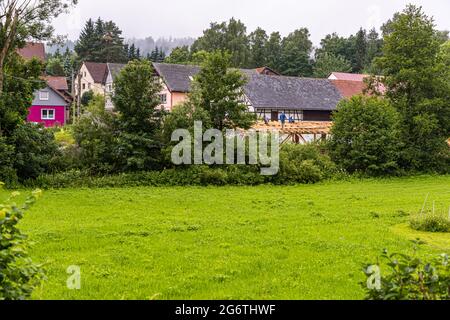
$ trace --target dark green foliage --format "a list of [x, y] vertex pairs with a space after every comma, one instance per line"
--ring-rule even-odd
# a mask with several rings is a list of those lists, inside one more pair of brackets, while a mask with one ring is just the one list
[[4, 204], [0, 203], [0, 300], [24, 300], [30, 298], [33, 291], [44, 277], [43, 271], [39, 265], [33, 263], [28, 254], [29, 242], [26, 236], [18, 229], [18, 225], [23, 218], [25, 213], [35, 202], [40, 195], [40, 191], [35, 191], [26, 201], [23, 206], [16, 205], [13, 201], [14, 195]]
[[[78, 152], [73, 153], [74, 157], [79, 158], [80, 164], [85, 168], [95, 173], [101, 173], [113, 171], [115, 160], [114, 152], [116, 135], [115, 132], [115, 120], [113, 114], [104, 110], [104, 100], [100, 99], [99, 104], [99, 108], [95, 107], [97, 96], [88, 108], [88, 112], [82, 116], [73, 128], [73, 133], [76, 143], [79, 148]], [[73, 150], [67, 150], [63, 153], [69, 156], [68, 152], [73, 152]]]
[[361, 28], [358, 32], [355, 37], [355, 41], [354, 46], [355, 44], [354, 52], [353, 61], [352, 59], [353, 71], [355, 73], [361, 73], [365, 67], [366, 66], [367, 54], [367, 50], [368, 44], [367, 39], [367, 35], [365, 30]]
[[192, 47], [192, 52], [204, 51], [213, 52], [218, 50], [230, 52], [232, 54], [231, 59], [231, 67], [246, 67], [249, 62], [250, 53], [248, 37], [246, 33], [247, 29], [245, 25], [239, 20], [233, 18], [228, 21], [230, 22], [216, 23], [211, 23], [210, 28], [204, 31], [203, 36], [196, 40]]
[[319, 78], [328, 78], [332, 72], [350, 72], [352, 69], [350, 62], [344, 58], [340, 56], [336, 56], [331, 53], [325, 53], [318, 56], [315, 62], [314, 67], [314, 77]]
[[94, 92], [91, 90], [84, 93], [83, 94], [81, 98], [81, 104], [84, 106], [88, 106], [90, 102], [91, 102], [94, 97]]
[[127, 56], [129, 61], [136, 60], [140, 60], [141, 58], [140, 48], [136, 48], [135, 44], [132, 44], [129, 48], [127, 54]]
[[376, 60], [377, 67], [382, 70], [385, 76], [383, 80], [387, 88], [387, 96], [400, 114], [400, 120], [401, 138], [404, 145], [401, 154], [401, 165], [408, 169], [423, 171], [441, 171], [448, 172], [450, 165], [450, 154], [446, 141], [450, 135], [450, 90], [449, 69], [442, 60], [440, 53], [440, 43], [436, 36], [433, 19], [426, 16], [420, 7], [409, 5], [402, 13], [396, 14], [390, 22], [384, 39], [383, 56]]
[[287, 144], [282, 147], [280, 155], [280, 171], [277, 176], [273, 177], [274, 183], [281, 184], [310, 183], [315, 183], [332, 176], [336, 171], [336, 167], [329, 157], [329, 156], [325, 154], [323, 149], [321, 146], [313, 144], [307, 145], [295, 145]]
[[267, 55], [266, 59], [267, 63], [267, 66], [279, 72], [281, 70], [282, 54], [282, 45], [281, 47], [282, 38], [279, 32], [275, 32], [270, 35], [266, 45], [266, 50], [265, 50]]
[[157, 107], [161, 104], [159, 94], [161, 90], [161, 85], [156, 77], [154, 77], [154, 71], [152, 65], [147, 61], [132, 61], [126, 65], [117, 77], [114, 84], [114, 92], [113, 101], [116, 111], [119, 112], [121, 125], [123, 130], [130, 133], [139, 133], [144, 132], [155, 133], [161, 126], [161, 117], [162, 113]]
[[162, 160], [162, 139], [161, 135], [162, 127], [162, 119], [164, 112], [159, 109], [160, 102], [159, 95], [161, 86], [154, 74], [151, 64], [147, 61], [134, 60], [124, 67], [115, 81], [113, 101], [116, 113], [109, 113], [104, 110], [104, 102], [94, 99], [93, 104], [87, 108], [89, 113], [82, 117], [80, 121], [74, 128], [74, 135], [82, 157], [81, 162], [87, 167], [95, 172], [120, 172], [150, 170], [160, 168]]
[[196, 166], [180, 167], [158, 171], [123, 173], [115, 175], [97, 175], [91, 170], [74, 170], [50, 175], [45, 174], [34, 180], [27, 181], [25, 185], [29, 187], [54, 188], [101, 187], [161, 186], [180, 186], [191, 185], [200, 186], [213, 185], [217, 186], [228, 185], [258, 185], [268, 183], [280, 185], [287, 185], [299, 183], [314, 183], [331, 178], [338, 173], [336, 167], [324, 152], [323, 147], [316, 145], [285, 145], [280, 154], [280, 173], [276, 176], [262, 176], [259, 165], [250, 165]]
[[181, 46], [183, 47], [178, 47], [172, 50], [171, 54], [165, 59], [166, 64], [167, 63], [176, 64], [189, 64], [191, 60], [191, 53], [188, 46]]
[[15, 186], [18, 181], [16, 170], [14, 168], [14, 148], [12, 145], [8, 144], [6, 138], [0, 136], [0, 181], [4, 182], [8, 187]]
[[58, 159], [61, 154], [55, 141], [53, 133], [45, 129], [41, 126], [28, 123], [17, 127], [13, 134], [8, 140], [9, 144], [14, 147], [14, 160], [13, 164], [14, 168], [17, 172], [18, 177], [20, 181], [36, 178], [41, 174], [54, 172], [59, 168]]
[[94, 23], [92, 19], [89, 19], [81, 33], [78, 41], [75, 50], [80, 60], [82, 61], [121, 63], [128, 61], [128, 50], [127, 50], [122, 37], [122, 32], [113, 21], [104, 21], [100, 18]]
[[166, 57], [165, 51], [161, 48], [159, 48], [156, 46], [154, 50], [147, 56], [147, 60], [150, 61], [159, 63], [164, 62], [164, 61]]
[[333, 117], [334, 123], [332, 130], [332, 137], [328, 143], [328, 147], [333, 160], [342, 168], [346, 170], [350, 173], [361, 173], [371, 175], [383, 175], [394, 174], [398, 169], [399, 138], [398, 133], [398, 115], [394, 108], [386, 100], [374, 97], [370, 97], [356, 96], [349, 100], [345, 100], [340, 103]]
[[61, 57], [55, 57], [47, 60], [47, 64], [46, 69], [47, 74], [53, 76], [66, 76], [64, 68], [64, 65]]
[[320, 46], [315, 53], [316, 61], [318, 61], [319, 57], [325, 54], [330, 54], [336, 57], [340, 57], [351, 63], [351, 71], [355, 73], [370, 72], [374, 71], [377, 75], [378, 70], [372, 66], [373, 59], [381, 55], [381, 49], [383, 42], [374, 28], [368, 32], [361, 28], [355, 35], [351, 35], [349, 38], [342, 37], [335, 33], [327, 35], [321, 42]]
[[281, 64], [279, 70], [282, 74], [290, 76], [300, 76], [307, 77], [312, 75], [312, 62], [310, 58], [312, 50], [312, 43], [309, 38], [310, 36], [308, 29], [302, 28], [303, 29], [296, 30], [283, 39], [282, 44], [282, 51]]
[[16, 127], [16, 126], [24, 122], [28, 114], [28, 110], [33, 100], [35, 90], [42, 88], [46, 84], [40, 79], [43, 69], [42, 63], [35, 59], [29, 61], [25, 61], [15, 54], [9, 59], [7, 67], [5, 65], [5, 75], [3, 92], [0, 96], [0, 135], [10, 136]]
[[199, 106], [209, 114], [211, 125], [218, 130], [222, 130], [228, 128], [249, 128], [255, 121], [255, 116], [247, 112], [247, 106], [242, 102], [243, 88], [246, 82], [245, 77], [237, 70], [230, 69], [231, 63], [229, 54], [218, 51], [210, 54], [202, 65], [201, 70], [194, 80], [193, 91], [189, 98], [193, 106]]
[[268, 37], [266, 31], [260, 28], [258, 28], [249, 35], [249, 40], [251, 53], [250, 56], [250, 61], [248, 67], [253, 68], [257, 68], [267, 66], [268, 58], [267, 60], [268, 52], [267, 54], [268, 41]]
[[[409, 255], [396, 253], [390, 255], [386, 249], [381, 257], [389, 269], [389, 272], [381, 270], [380, 278], [376, 279], [377, 275], [374, 272], [373, 266], [365, 266], [364, 271], [368, 279], [368, 283], [362, 283], [362, 287], [367, 291], [366, 300], [450, 300], [450, 268], [448, 255], [444, 254], [429, 261], [419, 258], [415, 249], [414, 255], [410, 256]], [[381, 268], [380, 264], [376, 264], [377, 268]], [[378, 289], [376, 285], [379, 281]]]

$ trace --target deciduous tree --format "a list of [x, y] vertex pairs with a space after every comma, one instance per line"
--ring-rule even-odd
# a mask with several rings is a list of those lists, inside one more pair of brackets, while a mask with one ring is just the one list
[[387, 89], [387, 95], [400, 114], [402, 138], [404, 145], [402, 152], [402, 165], [407, 168], [418, 170], [448, 170], [450, 166], [450, 157], [446, 141], [450, 135], [450, 86], [448, 68], [440, 56], [440, 43], [437, 36], [433, 19], [424, 14], [421, 7], [408, 5], [404, 11], [395, 15], [389, 24], [389, 32], [385, 32], [383, 51], [383, 56], [376, 60], [377, 65], [385, 73], [383, 80]]

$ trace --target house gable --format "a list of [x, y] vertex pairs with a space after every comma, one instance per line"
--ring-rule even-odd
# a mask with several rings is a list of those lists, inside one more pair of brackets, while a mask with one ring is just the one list
[[[54, 89], [49, 86], [45, 87], [45, 88], [38, 90], [34, 93], [34, 98], [31, 106], [68, 106], [68, 104], [66, 100]], [[44, 98], [45, 96], [45, 99], [41, 99]]]

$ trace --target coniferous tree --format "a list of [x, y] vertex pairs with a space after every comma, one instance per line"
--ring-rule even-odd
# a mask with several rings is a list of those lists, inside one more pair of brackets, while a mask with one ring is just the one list
[[140, 48], [137, 48], [135, 58], [139, 60], [141, 59], [141, 53]]
[[355, 37], [355, 46], [354, 53], [355, 53], [352, 61], [353, 67], [353, 72], [357, 73], [361, 73], [363, 71], [366, 64], [367, 54], [367, 35], [365, 30], [361, 28], [358, 32]]
[[131, 60], [137, 59], [136, 58], [136, 48], [134, 44], [133, 44], [129, 47], [128, 52], [128, 59]]
[[75, 51], [81, 60], [90, 61], [94, 61], [94, 52], [96, 49], [97, 37], [93, 20], [89, 19], [86, 23], [83, 30], [82, 30], [79, 38], [75, 47]]
[[104, 62], [110, 62], [117, 63], [126, 62], [128, 59], [127, 54], [128, 56], [127, 48], [122, 37], [122, 32], [113, 21], [109, 21], [105, 22], [99, 17], [95, 23], [91, 20], [93, 19], [88, 20], [82, 32], [75, 48], [79, 58], [81, 61]]

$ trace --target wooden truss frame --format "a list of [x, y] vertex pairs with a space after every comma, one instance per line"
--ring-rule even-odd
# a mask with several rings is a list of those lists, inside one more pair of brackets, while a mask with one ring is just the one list
[[278, 132], [283, 138], [282, 144], [283, 144], [291, 140], [294, 143], [300, 144], [301, 143], [307, 143], [307, 138], [306, 140], [305, 135], [311, 135], [314, 137], [314, 141], [317, 141], [319, 138], [323, 140], [329, 136], [331, 132], [332, 122], [318, 122], [300, 121], [302, 122], [291, 123], [287, 123], [283, 126], [280, 122], [269, 122], [269, 124], [265, 124], [264, 122], [259, 122], [251, 128], [257, 132], [264, 132], [268, 133], [273, 132]]

